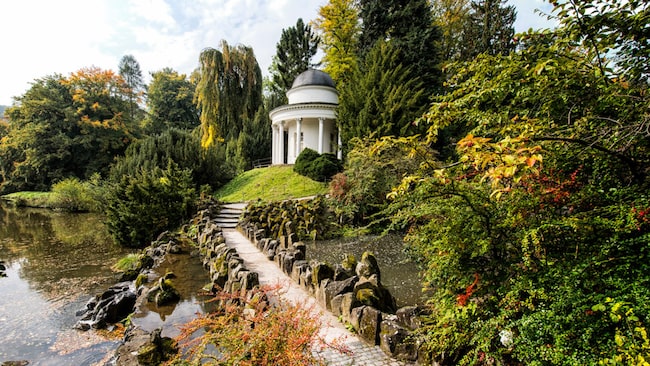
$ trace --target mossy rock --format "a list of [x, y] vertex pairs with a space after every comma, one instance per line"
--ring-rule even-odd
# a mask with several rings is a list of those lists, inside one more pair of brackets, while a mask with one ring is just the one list
[[334, 269], [329, 265], [325, 263], [318, 263], [312, 267], [312, 280], [315, 287], [319, 286], [320, 282], [326, 279], [332, 279], [335, 273]]
[[148, 275], [143, 273], [140, 273], [135, 280], [135, 285], [136, 289], [148, 282]]
[[375, 291], [371, 288], [365, 288], [363, 289], [359, 289], [356, 293], [356, 300], [360, 303], [364, 305], [375, 307], [381, 302]]

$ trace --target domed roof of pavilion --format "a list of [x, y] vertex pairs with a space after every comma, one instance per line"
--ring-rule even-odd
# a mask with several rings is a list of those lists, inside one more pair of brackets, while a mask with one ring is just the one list
[[312, 69], [308, 69], [308, 70], [298, 75], [294, 81], [292, 85], [292, 89], [303, 86], [325, 86], [335, 88], [335, 84], [332, 78], [326, 73], [320, 70]]

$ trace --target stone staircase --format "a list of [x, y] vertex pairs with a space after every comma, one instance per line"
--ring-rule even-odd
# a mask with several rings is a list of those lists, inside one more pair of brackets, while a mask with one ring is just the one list
[[214, 220], [222, 229], [232, 229], [236, 228], [240, 217], [243, 210], [246, 206], [246, 203], [233, 203], [229, 204], [224, 204], [221, 209], [219, 213]]

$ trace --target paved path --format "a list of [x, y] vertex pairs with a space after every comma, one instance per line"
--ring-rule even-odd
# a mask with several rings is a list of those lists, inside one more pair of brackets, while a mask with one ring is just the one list
[[369, 345], [350, 332], [329, 312], [323, 309], [318, 302], [277, 267], [275, 263], [268, 260], [245, 236], [235, 229], [224, 229], [223, 233], [227, 245], [236, 249], [240, 256], [244, 261], [247, 268], [258, 273], [260, 285], [281, 285], [283, 290], [281, 296], [288, 301], [294, 304], [303, 304], [313, 309], [321, 320], [322, 328], [320, 335], [325, 341], [330, 342], [336, 340], [350, 350], [351, 354], [343, 354], [331, 349], [314, 350], [315, 354], [319, 356], [326, 361], [327, 365], [338, 366], [401, 366], [406, 364], [389, 357], [377, 346]]

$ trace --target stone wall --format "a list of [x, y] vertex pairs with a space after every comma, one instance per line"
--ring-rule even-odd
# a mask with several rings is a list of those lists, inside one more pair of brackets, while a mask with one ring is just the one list
[[249, 270], [244, 266], [244, 262], [234, 248], [230, 248], [225, 244], [225, 240], [221, 229], [216, 222], [211, 219], [210, 212], [206, 210], [198, 213], [194, 220], [194, 224], [198, 230], [197, 231], [196, 239], [204, 267], [208, 270], [212, 285], [212, 292], [224, 291], [233, 294], [238, 294], [246, 298], [247, 292], [259, 285], [258, 273]]
[[366, 252], [357, 263], [353, 258], [333, 267], [325, 263], [307, 262], [305, 254], [306, 245], [298, 240], [291, 222], [287, 222], [283, 235], [278, 238], [267, 238], [264, 230], [259, 228], [257, 224], [248, 221], [239, 227], [245, 236], [252, 242], [272, 261], [304, 289], [317, 299], [321, 305], [351, 327], [365, 340], [374, 345], [378, 345], [388, 354], [397, 359], [425, 364], [431, 364], [424, 352], [419, 352], [420, 343], [414, 333], [420, 324], [419, 317], [423, 309], [413, 306], [409, 306], [397, 309], [394, 298], [381, 283], [381, 275], [376, 260], [372, 254]]

